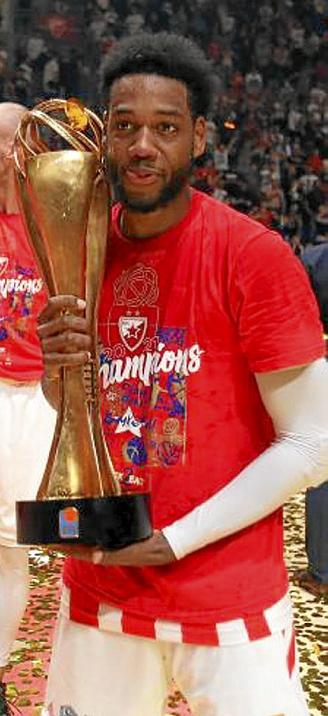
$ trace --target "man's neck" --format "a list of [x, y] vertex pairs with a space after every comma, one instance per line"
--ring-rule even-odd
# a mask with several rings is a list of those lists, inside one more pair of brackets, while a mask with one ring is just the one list
[[152, 212], [148, 213], [137, 212], [124, 208], [121, 215], [121, 227], [122, 233], [126, 236], [140, 239], [158, 236], [173, 227], [180, 222], [188, 211], [190, 207], [191, 196], [189, 188], [185, 188], [187, 189], [173, 201], [165, 207], [161, 207]]

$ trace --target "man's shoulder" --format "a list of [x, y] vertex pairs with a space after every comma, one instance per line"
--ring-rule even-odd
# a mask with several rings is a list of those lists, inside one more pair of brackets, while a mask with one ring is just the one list
[[253, 241], [257, 244], [257, 239], [261, 239], [262, 245], [278, 242], [283, 242], [282, 236], [252, 218], [215, 198], [198, 191], [196, 193], [198, 206], [203, 215], [205, 227], [210, 235], [217, 238], [221, 244], [226, 241], [231, 250], [237, 250], [250, 247]]

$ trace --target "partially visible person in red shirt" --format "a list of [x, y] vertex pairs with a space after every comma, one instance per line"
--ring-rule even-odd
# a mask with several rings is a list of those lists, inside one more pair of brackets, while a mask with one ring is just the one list
[[14, 133], [26, 108], [13, 103], [1, 103], [0, 108], [0, 445], [0, 689], [0, 716], [9, 714], [3, 677], [14, 639], [27, 602], [28, 590], [28, 548], [16, 545], [15, 502], [20, 499], [34, 499], [45, 467], [53, 431], [55, 413], [45, 400], [39, 383], [43, 372], [43, 359], [36, 331], [37, 317], [45, 303], [46, 297], [42, 279], [31, 250], [20, 215], [16, 197], [13, 158]]

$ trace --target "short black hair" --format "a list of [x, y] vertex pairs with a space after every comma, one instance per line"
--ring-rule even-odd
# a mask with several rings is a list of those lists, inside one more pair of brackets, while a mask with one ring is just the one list
[[187, 86], [190, 109], [193, 117], [209, 115], [212, 108], [215, 86], [215, 79], [211, 64], [206, 58], [202, 50], [190, 39], [178, 34], [165, 32], [154, 33], [148, 32], [140, 32], [133, 36], [126, 37], [118, 42], [110, 53], [104, 76], [104, 90], [108, 95], [113, 84], [116, 80], [126, 75], [139, 74], [154, 74], [178, 80]]

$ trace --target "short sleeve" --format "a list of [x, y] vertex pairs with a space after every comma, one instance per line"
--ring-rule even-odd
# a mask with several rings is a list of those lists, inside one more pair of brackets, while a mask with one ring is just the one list
[[264, 231], [245, 242], [237, 254], [232, 281], [232, 309], [238, 328], [240, 344], [252, 372], [267, 372], [309, 363], [324, 355], [323, 328], [320, 321], [317, 303], [304, 268], [295, 256], [287, 243], [276, 232]]

